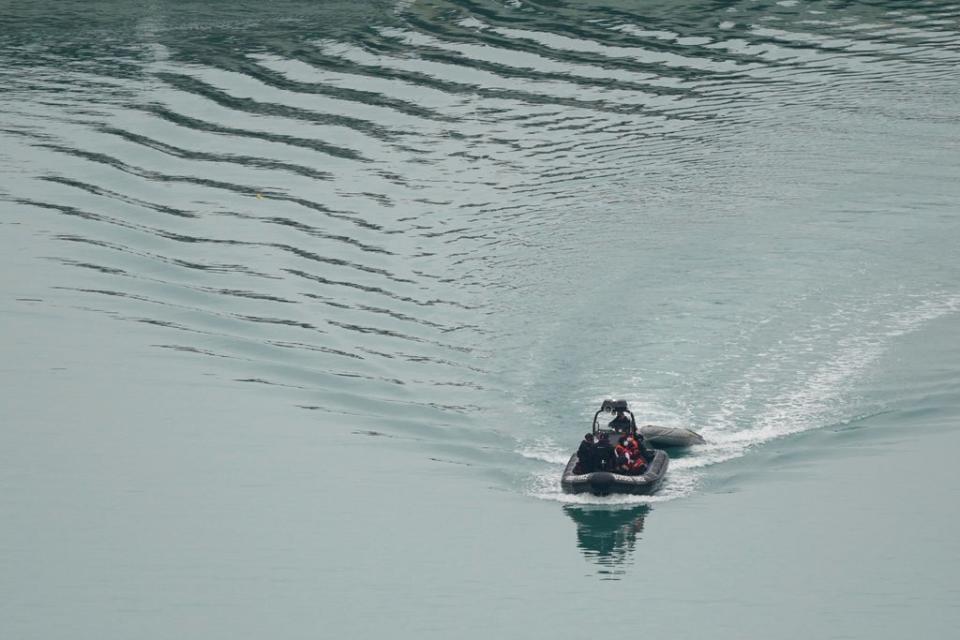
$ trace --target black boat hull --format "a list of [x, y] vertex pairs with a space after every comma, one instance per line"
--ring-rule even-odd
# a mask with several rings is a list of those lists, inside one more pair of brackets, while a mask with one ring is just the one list
[[654, 493], [661, 485], [669, 464], [669, 458], [665, 451], [656, 450], [653, 460], [649, 463], [646, 471], [640, 475], [626, 475], [602, 471], [583, 474], [574, 473], [579, 460], [577, 454], [573, 454], [564, 471], [561, 480], [561, 486], [564, 492], [572, 494], [589, 493], [596, 495], [622, 494], [647, 495]]

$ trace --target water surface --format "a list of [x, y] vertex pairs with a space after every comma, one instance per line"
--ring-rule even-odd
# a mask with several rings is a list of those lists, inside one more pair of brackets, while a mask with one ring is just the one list
[[[328, 2], [243, 2], [0, 3], [0, 343], [4, 353], [0, 492], [6, 524], [0, 527], [0, 619], [10, 637], [229, 637], [583, 635], [596, 627], [589, 604], [603, 601], [642, 619], [644, 632], [675, 637], [944, 637], [957, 625], [955, 473], [949, 457], [960, 441], [958, 218], [960, 8], [947, 2]], [[654, 498], [565, 496], [558, 475], [602, 398], [625, 397], [642, 422], [697, 428], [709, 444], [673, 459], [668, 482]]]

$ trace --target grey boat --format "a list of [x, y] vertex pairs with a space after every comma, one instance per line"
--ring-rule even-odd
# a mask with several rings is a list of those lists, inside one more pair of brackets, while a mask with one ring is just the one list
[[652, 461], [648, 464], [645, 472], [639, 475], [628, 475], [605, 471], [597, 471], [589, 473], [577, 473], [578, 458], [575, 453], [568, 462], [561, 479], [561, 485], [564, 492], [573, 494], [590, 493], [595, 495], [624, 494], [647, 495], [654, 493], [661, 485], [669, 464], [669, 457], [664, 450], [656, 450]]
[[[657, 448], [641, 474], [628, 474], [606, 470], [585, 470], [576, 452], [572, 455], [564, 470], [561, 480], [562, 491], [572, 494], [589, 493], [596, 495], [623, 494], [648, 495], [654, 493], [660, 487], [669, 466], [669, 456], [663, 449]], [[605, 433], [612, 441], [625, 434], [640, 434], [648, 447], [682, 447], [705, 442], [700, 435], [690, 430], [649, 425], [638, 429], [634, 416], [624, 400], [605, 400], [594, 416], [591, 430], [596, 438]], [[629, 419], [629, 424], [624, 422], [618, 430], [599, 426], [600, 414], [618, 412]]]

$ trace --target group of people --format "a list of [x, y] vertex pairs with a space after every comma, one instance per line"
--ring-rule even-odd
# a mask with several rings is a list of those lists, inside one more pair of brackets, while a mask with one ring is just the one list
[[620, 436], [616, 445], [611, 445], [609, 433], [601, 431], [596, 439], [593, 433], [586, 434], [578, 449], [578, 463], [574, 473], [582, 474], [603, 471], [629, 475], [638, 475], [646, 471], [647, 465], [653, 458], [653, 453], [645, 448], [642, 436], [635, 433]]

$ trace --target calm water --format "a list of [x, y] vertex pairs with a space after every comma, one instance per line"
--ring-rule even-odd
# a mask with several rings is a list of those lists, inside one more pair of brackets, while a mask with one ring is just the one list
[[[949, 638], [960, 625], [960, 520], [957, 509], [960, 397], [960, 5], [948, 2], [558, 2], [503, 1], [53, 2], [0, 1], [0, 635], [12, 638], [527, 638], [639, 632], [671, 638]], [[643, 422], [695, 427], [709, 443], [672, 461], [668, 481], [655, 498], [565, 497], [558, 476], [601, 399], [625, 397]]]

